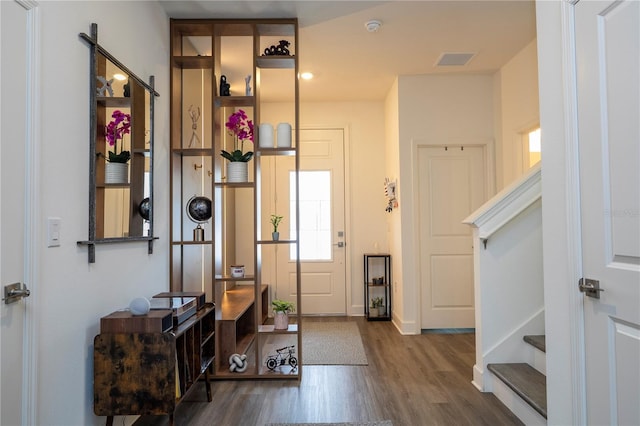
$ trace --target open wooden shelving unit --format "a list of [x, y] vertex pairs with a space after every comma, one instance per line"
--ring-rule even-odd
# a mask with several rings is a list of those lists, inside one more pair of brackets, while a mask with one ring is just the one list
[[[288, 330], [275, 330], [267, 324], [274, 282], [264, 282], [262, 270], [263, 252], [281, 246], [288, 252], [293, 246], [299, 260], [299, 234], [297, 230], [284, 241], [264, 240], [262, 228], [269, 214], [262, 196], [262, 163], [278, 156], [291, 156], [295, 163], [295, 187], [298, 188], [299, 154], [297, 143], [299, 139], [298, 26], [296, 19], [273, 19], [259, 20], [171, 19], [171, 69], [170, 250], [171, 291], [204, 291], [208, 302], [215, 303], [215, 358], [211, 366], [213, 379], [301, 378], [301, 369], [279, 368], [269, 371], [264, 364], [269, 349], [278, 338], [297, 347], [296, 356], [301, 365], [300, 288], [300, 260], [293, 261], [296, 291], [293, 299], [298, 309]], [[292, 146], [285, 148], [259, 148], [259, 130], [261, 115], [269, 107], [262, 94], [274, 73], [279, 82], [284, 78], [292, 97], [285, 101], [293, 113], [280, 121], [292, 121]], [[244, 151], [253, 150], [255, 156], [249, 161], [249, 182], [231, 183], [226, 181], [226, 161], [220, 155], [221, 150], [231, 151], [233, 140], [226, 132], [225, 124], [229, 116], [242, 108], [254, 123], [254, 143], [250, 150], [246, 143]], [[194, 241], [193, 228], [197, 225], [188, 219], [185, 208], [190, 198], [197, 195], [212, 199], [213, 218], [203, 226], [205, 230], [204, 241]], [[248, 368], [243, 373], [229, 372], [229, 355], [247, 354]], [[289, 56], [263, 56], [264, 50], [284, 39], [291, 43]], [[232, 84], [230, 96], [221, 96], [218, 85], [222, 74], [243, 84]], [[239, 278], [229, 276], [229, 266], [245, 264], [246, 275]], [[244, 78], [251, 74], [251, 92], [246, 94]], [[299, 224], [299, 209], [296, 201], [295, 216], [290, 219]]]

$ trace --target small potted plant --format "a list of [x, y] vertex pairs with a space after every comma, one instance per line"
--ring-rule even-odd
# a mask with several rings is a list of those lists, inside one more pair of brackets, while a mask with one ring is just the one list
[[230, 115], [225, 125], [229, 135], [234, 136], [234, 145], [232, 151], [221, 150], [221, 156], [230, 162], [227, 165], [227, 182], [246, 182], [248, 179], [248, 168], [247, 164], [255, 154], [251, 151], [244, 152], [244, 141], [254, 142], [254, 126], [253, 121], [249, 119], [245, 111], [241, 109]]
[[[128, 183], [128, 163], [131, 157], [130, 152], [124, 149], [124, 134], [130, 134], [131, 128], [131, 116], [119, 110], [115, 110], [112, 115], [112, 119], [105, 128], [105, 139], [109, 146], [113, 147], [113, 151], [108, 152], [105, 174], [105, 183], [125, 184]], [[118, 140], [120, 140], [120, 149], [118, 153]]]
[[288, 314], [294, 312], [295, 312], [295, 304], [292, 302], [280, 299], [276, 299], [272, 301], [272, 307], [274, 314], [274, 328], [277, 330], [288, 330]]
[[275, 242], [279, 240], [279, 236], [278, 227], [283, 218], [283, 216], [279, 216], [272, 213], [270, 221], [273, 226], [272, 238]]
[[381, 305], [382, 307], [383, 301], [382, 297], [376, 297], [371, 299], [371, 301], [369, 313], [369, 317], [378, 317], [379, 315], [379, 309]]

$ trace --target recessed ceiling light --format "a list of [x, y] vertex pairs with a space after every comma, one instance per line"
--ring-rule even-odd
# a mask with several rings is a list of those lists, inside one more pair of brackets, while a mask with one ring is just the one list
[[365, 23], [365, 28], [366, 28], [368, 32], [377, 32], [380, 27], [381, 27], [382, 23], [381, 21], [377, 20], [370, 20]]
[[117, 73], [112, 76], [117, 80], [122, 81], [123, 81], [127, 79], [127, 76], [124, 75], [120, 73]]
[[304, 72], [300, 74], [300, 77], [305, 80], [309, 80], [313, 78], [313, 74], [310, 72]]

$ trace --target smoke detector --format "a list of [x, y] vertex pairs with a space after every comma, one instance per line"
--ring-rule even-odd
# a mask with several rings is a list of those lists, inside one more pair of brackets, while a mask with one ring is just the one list
[[365, 23], [365, 28], [366, 28], [368, 32], [377, 32], [380, 27], [381, 27], [382, 23], [381, 21], [377, 20], [370, 20]]

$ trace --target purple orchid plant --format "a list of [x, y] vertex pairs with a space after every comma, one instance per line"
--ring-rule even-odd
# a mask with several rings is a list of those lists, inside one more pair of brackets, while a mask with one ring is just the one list
[[[107, 161], [115, 163], [127, 163], [130, 158], [130, 152], [123, 149], [124, 145], [124, 141], [123, 139], [125, 134], [130, 134], [131, 128], [131, 119], [130, 114], [126, 114], [119, 110], [115, 110], [112, 115], [112, 119], [105, 128], [105, 137], [107, 142], [110, 146], [114, 147], [113, 151], [109, 151]], [[120, 151], [118, 154], [118, 140], [121, 140]]]
[[252, 144], [254, 141], [254, 125], [252, 120], [249, 120], [245, 111], [241, 109], [230, 115], [228, 120], [225, 125], [230, 135], [234, 135], [234, 149], [231, 153], [222, 149], [221, 154], [223, 157], [231, 162], [249, 162], [254, 153], [250, 151], [243, 153], [244, 141], [249, 140]]

